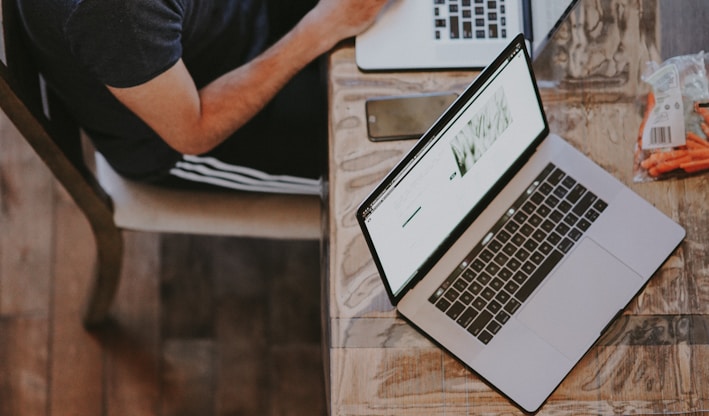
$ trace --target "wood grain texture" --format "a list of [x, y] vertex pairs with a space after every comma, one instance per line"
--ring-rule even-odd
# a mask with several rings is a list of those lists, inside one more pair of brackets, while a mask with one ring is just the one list
[[[99, 414], [102, 409], [101, 395], [103, 387], [103, 375], [105, 364], [101, 346], [92, 335], [76, 324], [77, 320], [81, 320], [83, 309], [82, 302], [77, 300], [84, 298], [95, 264], [96, 249], [93, 240], [85, 237], [91, 235], [90, 227], [84, 216], [73, 204], [69, 196], [62, 189], [55, 193], [56, 209], [54, 216], [55, 231], [52, 244], [56, 252], [53, 265], [54, 277], [50, 317], [57, 317], [51, 323], [52, 332], [47, 338], [51, 355], [49, 395], [49, 411], [52, 415], [85, 416]], [[53, 282], [44, 274], [43, 278], [48, 282]]]
[[[0, 245], [15, 246], [17, 250], [0, 250], [0, 313], [47, 313], [50, 288], [47, 281], [41, 277], [49, 274], [51, 264], [40, 259], [52, 256], [52, 242], [45, 237], [45, 230], [52, 226], [53, 199], [52, 194], [52, 179], [48, 169], [36, 157], [33, 151], [22, 143], [2, 140], [0, 144], [0, 209], [3, 215], [0, 219]], [[6, 121], [0, 124], [0, 136], [5, 137], [18, 134], [13, 125]], [[27, 174], [25, 169], [30, 170], [32, 174]]]
[[[687, 229], [687, 238], [658, 271], [645, 288], [551, 396], [539, 414], [692, 414], [708, 410], [709, 375], [706, 362], [709, 337], [707, 259], [706, 174], [686, 179], [649, 183], [634, 183], [632, 172], [633, 151], [642, 114], [642, 97], [648, 90], [640, 79], [647, 61], [660, 61], [660, 34], [671, 36], [671, 27], [660, 30], [659, 0], [582, 0], [535, 63], [541, 94], [552, 132], [557, 133]], [[461, 364], [401, 319], [389, 301], [355, 219], [355, 208], [413, 144], [409, 141], [372, 143], [367, 140], [364, 100], [374, 96], [440, 91], [461, 91], [476, 74], [468, 72], [441, 72], [362, 73], [355, 66], [353, 44], [344, 44], [330, 56], [330, 159], [328, 281], [328, 380], [331, 415], [433, 415], [516, 414], [521, 412]]]
[[95, 266], [96, 252], [90, 228], [84, 216], [1, 112], [0, 117], [0, 261], [0, 416], [42, 416], [287, 415], [322, 415], [326, 413], [320, 328], [320, 245], [313, 241], [273, 241], [250, 239], [125, 232], [125, 254], [120, 287], [107, 327], [88, 333], [82, 324], [82, 305]]

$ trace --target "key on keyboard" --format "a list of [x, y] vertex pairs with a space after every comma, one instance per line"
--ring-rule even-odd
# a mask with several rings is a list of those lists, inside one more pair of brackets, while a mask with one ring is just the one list
[[505, 0], [433, 0], [434, 14], [434, 35], [436, 40], [451, 40], [476, 38], [481, 39], [507, 39], [506, 14]]
[[550, 163], [497, 222], [482, 241], [477, 244], [462, 263], [440, 286], [428, 300], [485, 344], [489, 343], [502, 327], [521, 306], [607, 207], [606, 203], [556, 166]]

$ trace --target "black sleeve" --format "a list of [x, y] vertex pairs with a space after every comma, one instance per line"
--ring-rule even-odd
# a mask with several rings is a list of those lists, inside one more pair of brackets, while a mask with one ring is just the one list
[[102, 0], [80, 2], [67, 21], [65, 31], [73, 54], [97, 79], [107, 85], [119, 88], [135, 86], [146, 82], [170, 68], [179, 60], [182, 54], [181, 38], [182, 34], [183, 11], [178, 0]]

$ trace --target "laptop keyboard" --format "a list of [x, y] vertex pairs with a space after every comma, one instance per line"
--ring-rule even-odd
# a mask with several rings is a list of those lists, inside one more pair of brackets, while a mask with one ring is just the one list
[[434, 0], [434, 15], [435, 39], [442, 40], [469, 39], [507, 39], [506, 11], [505, 0]]
[[440, 286], [428, 300], [485, 344], [489, 343], [502, 327], [522, 305], [543, 280], [582, 236], [607, 207], [606, 203], [559, 168], [550, 163], [475, 247], [461, 264]]

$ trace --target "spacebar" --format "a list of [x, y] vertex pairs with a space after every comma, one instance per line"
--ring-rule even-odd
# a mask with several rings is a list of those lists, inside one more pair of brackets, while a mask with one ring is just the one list
[[557, 250], [553, 250], [549, 256], [530, 277], [518, 291], [515, 295], [519, 301], [524, 302], [558, 263], [564, 255]]

